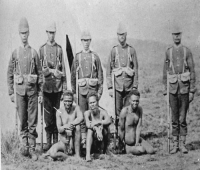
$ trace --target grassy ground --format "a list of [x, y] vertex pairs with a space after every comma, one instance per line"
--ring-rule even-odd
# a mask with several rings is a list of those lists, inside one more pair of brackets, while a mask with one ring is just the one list
[[[169, 155], [167, 152], [167, 111], [166, 102], [162, 94], [163, 87], [162, 84], [162, 71], [164, 52], [167, 46], [156, 42], [143, 42], [138, 41], [137, 43], [133, 42], [132, 44], [136, 46], [136, 50], [138, 55], [139, 69], [139, 90], [141, 93], [141, 99], [140, 104], [143, 108], [144, 112], [143, 119], [143, 125], [142, 136], [152, 144], [157, 149], [157, 153], [153, 155], [136, 156], [130, 155], [115, 155], [111, 154], [93, 158], [95, 159], [90, 163], [86, 163], [84, 159], [78, 160], [70, 156], [65, 162], [57, 162], [41, 159], [36, 162], [34, 162], [28, 158], [21, 157], [18, 151], [19, 143], [19, 139], [12, 132], [2, 133], [1, 137], [1, 147], [2, 169], [9, 170], [13, 169], [18, 170], [24, 169], [29, 170], [53, 170], [57, 169], [64, 170], [92, 169], [101, 170], [113, 170], [120, 169], [127, 170], [131, 169], [142, 170], [188, 170], [200, 170], [200, 103], [199, 92], [196, 93], [194, 100], [191, 104], [187, 118], [188, 127], [187, 146], [189, 153], [185, 155], [178, 153], [174, 155]], [[113, 105], [112, 100], [108, 95], [105, 79], [104, 88], [104, 92], [100, 102], [100, 105], [108, 110], [109, 114], [112, 115]], [[97, 46], [100, 47], [95, 49], [101, 57], [102, 64], [105, 66], [111, 46], [107, 45], [107, 41]], [[200, 89], [200, 75], [199, 50], [195, 49], [192, 49], [196, 65], [197, 89]], [[38, 153], [39, 155], [39, 146], [37, 146]], [[112, 142], [110, 147], [112, 151]], [[105, 75], [105, 68], [104, 70], [104, 77]], [[105, 48], [105, 50], [101, 50]]]

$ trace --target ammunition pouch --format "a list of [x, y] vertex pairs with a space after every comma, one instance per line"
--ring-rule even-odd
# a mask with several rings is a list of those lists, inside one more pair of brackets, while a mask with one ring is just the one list
[[84, 78], [80, 79], [78, 79], [78, 83], [77, 81], [79, 87], [83, 87], [87, 85], [87, 80]]
[[122, 67], [114, 69], [113, 70], [113, 71], [116, 77], [117, 77], [121, 75], [122, 75], [123, 72], [125, 72], [128, 76], [133, 77], [135, 73], [134, 70], [129, 67]]
[[56, 69], [55, 68], [53, 72], [54, 76], [58, 79], [61, 79], [63, 76], [63, 72], [60, 71]]
[[30, 74], [27, 76], [27, 80], [29, 84], [36, 84], [37, 80], [37, 75]]
[[51, 73], [49, 67], [45, 67], [47, 68], [43, 68], [42, 71], [42, 72], [44, 76], [45, 77], [49, 76]]
[[178, 81], [178, 77], [177, 74], [172, 74], [171, 76], [170, 74], [168, 75], [169, 83], [173, 83], [172, 84], [177, 82]]
[[88, 81], [88, 85], [93, 87], [97, 86], [98, 82], [98, 79], [96, 78], [89, 78]]
[[121, 76], [123, 71], [122, 68], [116, 68], [112, 70], [114, 71], [113, 72], [116, 77], [120, 76], [120, 74]]
[[182, 82], [186, 82], [190, 81], [190, 72], [184, 72], [186, 73], [182, 73], [180, 76], [180, 78]]
[[23, 76], [21, 75], [15, 75], [15, 83], [19, 85], [23, 84], [24, 80]]
[[133, 77], [135, 72], [134, 71], [134, 70], [129, 67], [126, 67], [122, 69], [124, 70], [122, 71], [126, 72], [127, 75], [131, 77]]

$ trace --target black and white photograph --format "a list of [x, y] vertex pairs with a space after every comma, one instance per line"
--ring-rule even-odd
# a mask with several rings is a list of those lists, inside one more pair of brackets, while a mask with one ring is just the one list
[[200, 170], [200, 0], [44, 0], [0, 0], [0, 84], [1, 164], [0, 169], [5, 170], [160, 170]]

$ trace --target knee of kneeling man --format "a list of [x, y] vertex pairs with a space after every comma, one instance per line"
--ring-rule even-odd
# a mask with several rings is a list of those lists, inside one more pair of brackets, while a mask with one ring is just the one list
[[49, 151], [50, 158], [51, 156], [54, 160], [56, 157], [56, 151], [53, 149]]
[[151, 154], [155, 153], [155, 152], [154, 148], [150, 148], [145, 151], [149, 154]]

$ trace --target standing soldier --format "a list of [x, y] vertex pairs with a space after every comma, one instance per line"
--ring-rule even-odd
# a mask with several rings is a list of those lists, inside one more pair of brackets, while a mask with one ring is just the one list
[[[165, 90], [164, 95], [166, 95], [167, 83], [167, 73], [168, 71], [169, 85], [168, 83], [169, 89], [169, 101], [172, 113], [172, 131], [174, 147], [171, 152], [171, 154], [177, 153], [179, 149], [184, 153], [189, 153], [185, 147], [187, 131], [186, 115], [189, 107], [189, 103], [193, 100], [195, 89], [195, 75], [193, 57], [191, 51], [186, 47], [181, 44], [182, 33], [179, 27], [176, 26], [172, 32], [172, 36], [173, 38], [174, 44], [166, 50], [166, 56], [164, 60], [163, 78], [163, 82], [165, 86]], [[180, 148], [179, 145], [179, 135], [180, 137]]]
[[[26, 18], [21, 18], [19, 25], [19, 34], [22, 42], [21, 46], [14, 50], [11, 56], [8, 67], [7, 78], [9, 93], [12, 102], [16, 102], [18, 114], [20, 122], [20, 129], [21, 149], [20, 147], [21, 153], [25, 156], [30, 156], [33, 160], [37, 160], [37, 156], [35, 152], [36, 143], [36, 139], [38, 136], [36, 129], [38, 118], [38, 99], [40, 103], [42, 100], [42, 75], [41, 70], [42, 72], [41, 66], [37, 52], [28, 44], [29, 31], [29, 27], [28, 22]], [[39, 99], [38, 97], [39, 94]]]
[[61, 46], [59, 45], [55, 42], [56, 26], [55, 22], [53, 22], [47, 27], [46, 31], [48, 38], [48, 39], [47, 43], [46, 43], [40, 47], [39, 52], [40, 60], [42, 64], [42, 68], [44, 81], [43, 87], [44, 109], [44, 118], [46, 125], [45, 129], [46, 133], [47, 140], [47, 144], [44, 148], [45, 152], [46, 151], [51, 147], [52, 136], [53, 134], [53, 143], [57, 143], [58, 141], [58, 130], [56, 124], [56, 109], [59, 109], [60, 105], [60, 101], [63, 93], [67, 89], [67, 85], [66, 74], [65, 70], [63, 54]]
[[[117, 33], [119, 44], [113, 47], [109, 56], [107, 64], [107, 73], [106, 71], [108, 90], [109, 90], [109, 94], [112, 98], [115, 95], [116, 121], [116, 125], [118, 128], [118, 123], [119, 115], [121, 111], [122, 107], [128, 105], [128, 100], [126, 96], [127, 96], [129, 92], [133, 89], [137, 89], [138, 87], [138, 64], [136, 52], [134, 48], [128, 44], [127, 45], [126, 40], [127, 32], [125, 26], [120, 23], [117, 30]], [[116, 81], [112, 82], [112, 77], [111, 79], [112, 74], [114, 74], [115, 80]], [[112, 83], [115, 83], [115, 89], [113, 90], [113, 85]], [[114, 93], [113, 95], [113, 91], [115, 92], [115, 94]]]
[[[98, 55], [92, 51], [90, 50], [91, 36], [89, 32], [90, 31], [84, 31], [81, 36], [81, 40], [83, 47], [83, 51], [77, 53], [73, 61], [71, 72], [71, 82], [72, 90], [74, 94], [78, 99], [78, 103], [83, 113], [88, 109], [87, 94], [92, 91], [97, 92], [99, 100], [101, 96], [103, 91], [103, 72], [101, 64], [101, 62]], [[86, 138], [86, 128], [85, 123], [82, 123], [81, 128], [82, 138], [82, 142], [80, 143], [84, 146], [85, 146]], [[76, 84], [78, 87], [78, 92], [76, 92]], [[76, 82], [76, 78], [77, 80], [79, 82]], [[78, 75], [78, 77], [75, 76]], [[78, 74], [75, 73], [77, 72]]]

